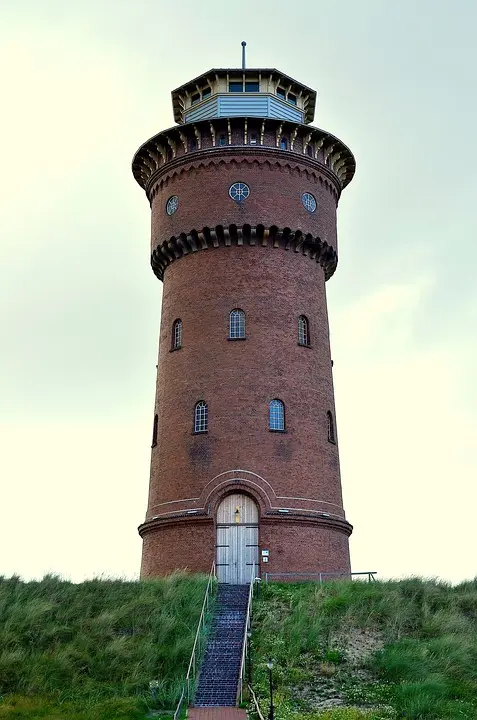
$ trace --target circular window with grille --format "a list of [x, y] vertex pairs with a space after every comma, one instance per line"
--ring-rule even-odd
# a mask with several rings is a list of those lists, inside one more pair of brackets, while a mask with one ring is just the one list
[[174, 195], [170, 197], [167, 201], [166, 206], [166, 211], [168, 215], [172, 215], [173, 214], [177, 211], [179, 203], [179, 197]]
[[304, 207], [309, 213], [315, 213], [317, 205], [315, 197], [311, 193], [305, 192], [302, 196], [302, 203]]
[[240, 182], [236, 182], [230, 186], [229, 191], [229, 196], [237, 202], [241, 202], [246, 199], [247, 199], [250, 193], [250, 189], [248, 185], [244, 183]]

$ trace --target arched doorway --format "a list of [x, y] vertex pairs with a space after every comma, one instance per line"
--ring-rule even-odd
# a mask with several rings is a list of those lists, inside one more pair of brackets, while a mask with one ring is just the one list
[[246, 584], [250, 582], [255, 565], [255, 574], [258, 574], [258, 541], [259, 513], [257, 505], [250, 496], [240, 493], [235, 493], [227, 496], [221, 501], [217, 511], [216, 558], [217, 575], [219, 582], [233, 584]]

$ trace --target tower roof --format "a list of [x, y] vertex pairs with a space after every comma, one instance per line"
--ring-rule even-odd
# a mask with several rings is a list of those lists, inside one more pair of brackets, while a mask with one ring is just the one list
[[179, 124], [202, 119], [225, 116], [263, 116], [308, 123], [313, 122], [317, 95], [315, 91], [275, 68], [213, 68], [172, 91], [172, 97], [174, 120]]

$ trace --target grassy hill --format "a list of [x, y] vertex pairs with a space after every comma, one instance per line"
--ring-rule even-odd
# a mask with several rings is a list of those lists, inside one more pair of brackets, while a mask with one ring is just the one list
[[[434, 720], [477, 720], [477, 580], [453, 587], [437, 582], [413, 579], [396, 582], [333, 582], [326, 584], [263, 584], [254, 603], [252, 681], [265, 717], [268, 713], [269, 697], [267, 659], [272, 657], [277, 720], [383, 720], [391, 718]], [[50, 576], [39, 582], [22, 583], [18, 578], [0, 579], [0, 720], [68, 720], [143, 720], [152, 708], [172, 709], [177, 702], [188, 663], [206, 585], [207, 577], [177, 574], [165, 579], [143, 582], [95, 580], [77, 585]], [[159, 680], [158, 702], [153, 702], [148, 681]]]
[[253, 639], [253, 681], [265, 717], [268, 712], [269, 689], [266, 662], [270, 656], [274, 661], [273, 674], [277, 720], [345, 720], [398, 718], [436, 720], [477, 719], [477, 579], [454, 587], [439, 582], [410, 579], [397, 582], [332, 582], [321, 587], [317, 584], [286, 585], [274, 584], [262, 586], [260, 599], [254, 604]]
[[[0, 579], [0, 719], [41, 718], [85, 720], [142, 719], [150, 708], [159, 705], [166, 708], [175, 707], [188, 665], [207, 581], [207, 577], [176, 574], [165, 579], [143, 582], [95, 580], [76, 585], [50, 576], [39, 582], [23, 583], [18, 578]], [[149, 680], [159, 680], [158, 703], [154, 703], [149, 687]]]

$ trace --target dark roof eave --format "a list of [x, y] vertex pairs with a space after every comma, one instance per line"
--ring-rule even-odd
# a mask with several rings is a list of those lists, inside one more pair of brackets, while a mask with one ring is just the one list
[[306, 91], [314, 94], [316, 91], [282, 72], [275, 68], [248, 68], [244, 69], [240, 68], [212, 68], [173, 90], [171, 94], [175, 94], [189, 86], [193, 86], [200, 80], [212, 74], [241, 73], [245, 72], [246, 73], [273, 73], [289, 81], [302, 88]]

